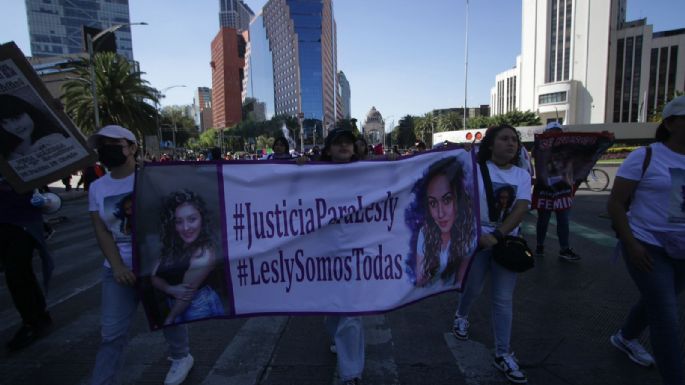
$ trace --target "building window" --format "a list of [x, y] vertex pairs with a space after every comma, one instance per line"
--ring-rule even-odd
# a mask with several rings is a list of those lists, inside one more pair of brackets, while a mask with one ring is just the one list
[[617, 42], [616, 67], [615, 76], [613, 112], [613, 122], [620, 122], [621, 100], [622, 91], [623, 69], [624, 63], [623, 59], [624, 55], [624, 45], [625, 39], [621, 38]]
[[567, 92], [563, 91], [565, 92], [558, 92], [539, 95], [539, 104], [541, 105], [561, 103], [566, 102], [567, 98]]

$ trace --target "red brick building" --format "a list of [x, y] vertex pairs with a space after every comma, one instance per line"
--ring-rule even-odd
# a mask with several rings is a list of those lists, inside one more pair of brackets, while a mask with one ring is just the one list
[[211, 46], [212, 60], [210, 64], [212, 68], [212, 101], [213, 127], [222, 129], [233, 126], [241, 121], [242, 113], [242, 94], [244, 74], [247, 32], [239, 33], [235, 28], [222, 28], [212, 41]]

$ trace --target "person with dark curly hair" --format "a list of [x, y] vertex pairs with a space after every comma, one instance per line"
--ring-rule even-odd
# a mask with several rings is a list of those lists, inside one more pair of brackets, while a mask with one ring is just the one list
[[204, 200], [197, 194], [188, 190], [182, 190], [171, 193], [165, 200], [161, 211], [162, 231], [161, 235], [162, 247], [161, 258], [153, 270], [151, 279], [153, 286], [167, 295], [167, 300], [170, 310], [164, 321], [164, 325], [211, 317], [226, 314], [217, 292], [205, 282], [217, 263], [209, 218]]
[[47, 118], [45, 114], [21, 98], [12, 95], [2, 94], [0, 98], [0, 155], [7, 160], [13, 160], [37, 151], [65, 139], [65, 136], [59, 128]]
[[464, 189], [464, 173], [460, 165], [455, 158], [446, 158], [434, 163], [428, 170], [423, 182], [425, 190], [421, 203], [423, 210], [426, 214], [425, 222], [419, 231], [416, 248], [416, 286], [425, 286], [434, 282], [438, 279], [445, 281], [452, 280], [460, 286], [470, 259], [469, 250], [474, 228], [471, 199]]

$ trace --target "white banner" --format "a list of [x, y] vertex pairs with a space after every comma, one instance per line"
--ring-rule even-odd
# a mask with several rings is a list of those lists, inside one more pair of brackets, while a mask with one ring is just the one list
[[[138, 173], [136, 185], [136, 258], [138, 273], [143, 279], [143, 297], [152, 327], [204, 318], [270, 314], [337, 313], [357, 314], [388, 311], [437, 293], [462, 288], [477, 244], [479, 223], [474, 163], [471, 154], [462, 150], [430, 152], [396, 161], [368, 161], [343, 164], [315, 163], [299, 166], [293, 163], [249, 162], [195, 163], [146, 167]], [[176, 303], [183, 295], [193, 298], [184, 317]], [[201, 296], [215, 311], [191, 310]], [[192, 209], [199, 197], [205, 208]], [[173, 253], [173, 242], [179, 251], [174, 258], [166, 256]], [[194, 221], [195, 227], [188, 224], [186, 217]]]

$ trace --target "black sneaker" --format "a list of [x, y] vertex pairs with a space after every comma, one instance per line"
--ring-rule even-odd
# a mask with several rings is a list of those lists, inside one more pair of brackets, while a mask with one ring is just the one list
[[544, 246], [538, 245], [536, 248], [535, 252], [535, 256], [538, 257], [544, 257]]
[[19, 330], [14, 335], [11, 340], [6, 343], [7, 350], [14, 351], [22, 349], [30, 345], [40, 338], [44, 336], [47, 332], [52, 323], [52, 321], [48, 314], [45, 319], [40, 324], [35, 326], [27, 324], [23, 324]]
[[517, 361], [513, 353], [509, 354], [506, 354], [500, 357], [495, 357], [493, 364], [494, 366], [504, 373], [508, 380], [513, 383], [520, 384], [525, 384], [528, 382], [526, 376], [520, 369]]
[[570, 248], [566, 248], [568, 249], [561, 250], [559, 254], [559, 257], [565, 260], [573, 262], [577, 261], [581, 259], [581, 257]]

